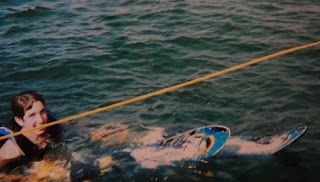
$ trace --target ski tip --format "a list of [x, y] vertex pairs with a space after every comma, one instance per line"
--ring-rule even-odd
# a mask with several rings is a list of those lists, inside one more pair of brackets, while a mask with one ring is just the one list
[[292, 138], [298, 139], [299, 138], [307, 131], [307, 126], [304, 126], [300, 127], [296, 129], [294, 129], [289, 132]]

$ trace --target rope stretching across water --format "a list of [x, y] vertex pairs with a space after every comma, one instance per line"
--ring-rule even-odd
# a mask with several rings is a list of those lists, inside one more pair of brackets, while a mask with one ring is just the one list
[[165, 88], [143, 95], [139, 96], [123, 101], [113, 104], [99, 108], [68, 117], [46, 124], [42, 125], [29, 129], [17, 132], [7, 135], [0, 137], [0, 141], [1, 140], [26, 133], [45, 128], [55, 125], [70, 122], [74, 120], [92, 115], [98, 113], [109, 110], [132, 103], [152, 97], [176, 90], [187, 86], [191, 85], [213, 78], [247, 67], [264, 61], [270, 60], [270, 59], [284, 55], [320, 45], [320, 41], [311, 43], [291, 48], [284, 50], [268, 55], [262, 57], [247, 61], [241, 64], [219, 71], [200, 77], [194, 79], [189, 81], [172, 86]]

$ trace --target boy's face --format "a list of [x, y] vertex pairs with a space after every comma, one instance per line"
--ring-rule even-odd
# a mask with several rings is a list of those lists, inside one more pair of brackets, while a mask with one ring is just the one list
[[[40, 101], [37, 101], [33, 103], [32, 108], [26, 111], [22, 119], [22, 122], [19, 123], [22, 128], [24, 129], [28, 129], [39, 126], [40, 125], [46, 124], [48, 121], [48, 116], [45, 110], [45, 108], [44, 104]], [[42, 129], [33, 131], [34, 134], [38, 136], [43, 135], [46, 130], [46, 128]]]

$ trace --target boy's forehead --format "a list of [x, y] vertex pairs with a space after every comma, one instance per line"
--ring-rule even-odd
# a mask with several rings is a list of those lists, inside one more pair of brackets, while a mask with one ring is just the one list
[[41, 101], [37, 101], [33, 103], [31, 108], [25, 111], [26, 114], [31, 113], [44, 109], [45, 106], [44, 105]]

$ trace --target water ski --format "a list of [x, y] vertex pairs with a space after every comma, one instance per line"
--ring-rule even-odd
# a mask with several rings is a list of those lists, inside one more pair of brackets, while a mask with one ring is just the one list
[[306, 126], [300, 128], [291, 130], [279, 135], [275, 135], [270, 137], [254, 138], [239, 136], [230, 137], [230, 138], [226, 144], [221, 152], [221, 154], [225, 154], [246, 155], [271, 155], [276, 153], [280, 151], [296, 141], [306, 132], [307, 128]]
[[191, 160], [198, 161], [204, 158], [208, 158], [214, 155], [221, 150], [229, 138], [230, 136], [230, 128], [220, 125], [212, 125], [198, 128], [186, 131], [177, 135], [161, 141], [160, 143], [144, 146], [134, 149], [130, 154], [136, 161], [140, 166], [148, 168], [155, 168], [159, 165], [169, 165], [176, 161], [187, 160]]
[[195, 157], [198, 160], [203, 158], [207, 158], [213, 156], [223, 148], [229, 138], [231, 133], [229, 128], [225, 126], [221, 125], [214, 125], [212, 126], [207, 126], [194, 129], [184, 132], [165, 140], [161, 141], [160, 145], [163, 147], [182, 148], [186, 151], [190, 151], [189, 147], [190, 148], [196, 149], [197, 153]]

